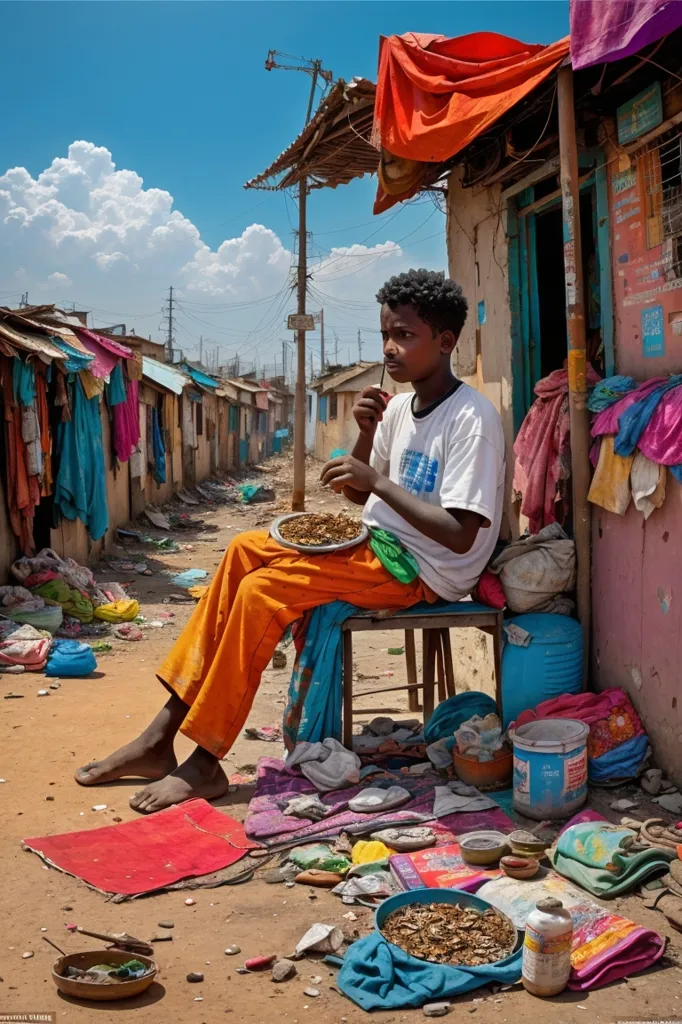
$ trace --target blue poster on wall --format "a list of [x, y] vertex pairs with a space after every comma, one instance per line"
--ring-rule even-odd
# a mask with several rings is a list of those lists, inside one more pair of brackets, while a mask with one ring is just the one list
[[654, 307], [641, 310], [642, 347], [644, 357], [659, 357], [665, 354], [664, 330], [664, 320], [663, 307], [659, 305]]

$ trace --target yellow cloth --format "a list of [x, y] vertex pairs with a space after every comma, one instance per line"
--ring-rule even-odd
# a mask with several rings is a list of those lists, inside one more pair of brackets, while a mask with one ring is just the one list
[[190, 596], [199, 601], [209, 590], [209, 585], [196, 585], [188, 588], [188, 592]]
[[379, 841], [367, 841], [359, 840], [354, 846], [352, 852], [352, 863], [355, 865], [373, 863], [384, 860], [393, 855], [395, 851], [389, 848], [383, 843]]
[[631, 500], [630, 474], [635, 456], [622, 457], [614, 453], [614, 436], [604, 436], [602, 439], [598, 462], [588, 495], [589, 501], [621, 516], [625, 516]]
[[138, 601], [130, 599], [128, 600], [121, 600], [111, 603], [98, 606], [94, 611], [95, 617], [106, 622], [115, 623], [131, 621], [135, 619], [140, 613], [140, 607]]

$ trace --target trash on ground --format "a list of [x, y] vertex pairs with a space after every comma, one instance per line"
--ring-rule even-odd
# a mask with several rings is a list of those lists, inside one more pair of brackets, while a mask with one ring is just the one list
[[340, 949], [344, 941], [344, 935], [342, 930], [336, 926], [316, 923], [306, 932], [296, 945], [296, 953], [300, 954], [312, 952], [318, 952], [328, 954], [334, 953]]
[[263, 726], [261, 727], [249, 727], [245, 728], [244, 733], [245, 738], [255, 740], [259, 740], [269, 742], [282, 742], [282, 730], [280, 726]]

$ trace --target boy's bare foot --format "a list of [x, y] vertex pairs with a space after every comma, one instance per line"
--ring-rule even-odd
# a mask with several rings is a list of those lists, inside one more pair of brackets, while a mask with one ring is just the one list
[[185, 762], [160, 781], [153, 783], [134, 795], [130, 800], [130, 806], [141, 813], [151, 813], [194, 798], [215, 799], [227, 792], [229, 785], [228, 780], [217, 759], [199, 747]]
[[102, 784], [126, 777], [145, 778], [155, 780], [164, 778], [178, 766], [172, 744], [154, 742], [146, 733], [116, 751], [101, 761], [93, 761], [76, 771], [75, 779], [79, 784], [86, 786]]

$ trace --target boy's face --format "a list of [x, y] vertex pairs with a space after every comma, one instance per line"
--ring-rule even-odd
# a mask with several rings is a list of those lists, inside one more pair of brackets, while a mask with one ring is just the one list
[[444, 361], [449, 363], [457, 339], [452, 331], [435, 332], [432, 326], [420, 318], [412, 305], [401, 305], [392, 310], [387, 304], [382, 304], [380, 318], [385, 365], [390, 377], [398, 383], [407, 383], [426, 379], [438, 370]]

